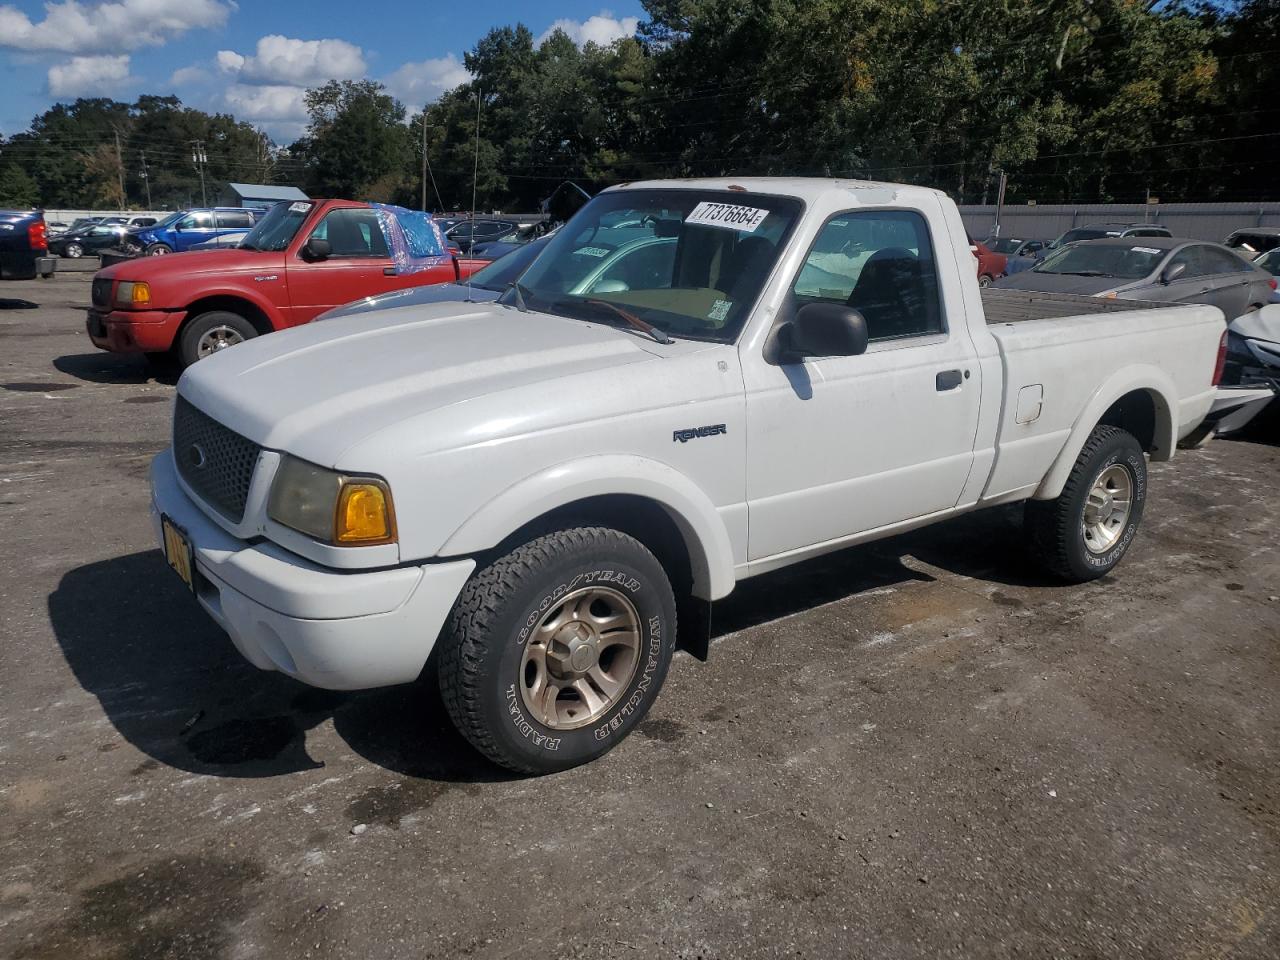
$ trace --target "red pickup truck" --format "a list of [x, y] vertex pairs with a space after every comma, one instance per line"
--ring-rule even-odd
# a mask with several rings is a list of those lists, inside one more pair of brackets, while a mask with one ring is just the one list
[[87, 327], [90, 338], [99, 348], [119, 352], [142, 352], [156, 359], [175, 358], [185, 367], [214, 352], [254, 336], [306, 323], [330, 308], [365, 297], [399, 289], [464, 279], [489, 261], [452, 258], [449, 262], [412, 273], [398, 274], [378, 218], [368, 204], [342, 200], [316, 200], [277, 204], [236, 248], [141, 258], [107, 267], [94, 276]]

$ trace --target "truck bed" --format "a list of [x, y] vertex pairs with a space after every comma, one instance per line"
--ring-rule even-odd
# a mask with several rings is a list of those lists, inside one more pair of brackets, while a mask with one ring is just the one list
[[989, 325], [1013, 323], [1025, 321], [1114, 312], [1122, 312], [1171, 306], [1167, 304], [1144, 301], [1116, 299], [1101, 299], [1093, 296], [990, 288], [982, 288], [981, 293], [986, 320]]

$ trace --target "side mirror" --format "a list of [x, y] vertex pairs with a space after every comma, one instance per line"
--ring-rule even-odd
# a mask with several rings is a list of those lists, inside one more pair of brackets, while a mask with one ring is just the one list
[[1172, 263], [1165, 267], [1160, 276], [1160, 281], [1162, 285], [1167, 285], [1177, 280], [1185, 273], [1187, 266], [1185, 261]]
[[326, 239], [313, 237], [308, 240], [303, 249], [303, 255], [305, 259], [312, 262], [325, 260], [331, 255], [332, 251], [331, 243]]
[[783, 325], [777, 332], [773, 361], [780, 364], [796, 363], [808, 358], [862, 355], [866, 351], [869, 338], [865, 320], [860, 312], [846, 305], [818, 302], [801, 306], [793, 320]]
[[176, 232], [182, 232], [183, 228], [181, 223], [175, 223], [172, 229]]

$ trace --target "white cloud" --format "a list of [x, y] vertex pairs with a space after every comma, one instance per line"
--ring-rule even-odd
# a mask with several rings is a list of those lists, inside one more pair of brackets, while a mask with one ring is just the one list
[[539, 43], [543, 42], [557, 29], [563, 30], [579, 46], [589, 43], [606, 46], [617, 40], [635, 35], [639, 25], [639, 18], [635, 17], [613, 18], [611, 11], [603, 10], [598, 14], [590, 17], [584, 21], [576, 21], [566, 18], [556, 20], [538, 39]]
[[130, 56], [126, 54], [115, 56], [77, 56], [64, 63], [56, 64], [48, 69], [48, 85], [50, 94], [56, 97], [70, 96], [114, 90], [136, 79], [129, 75]]
[[45, 3], [45, 18], [37, 22], [11, 4], [0, 5], [0, 45], [28, 52], [95, 53], [159, 45], [191, 29], [220, 27], [225, 21], [234, 4], [220, 0], [117, 0], [113, 2], [82, 3], [77, 0]]
[[247, 57], [231, 50], [218, 51], [216, 61], [222, 71], [236, 74], [240, 82], [267, 85], [307, 86], [319, 84], [331, 79], [356, 79], [362, 77], [367, 68], [361, 47], [339, 39], [305, 40], [269, 34], [258, 39], [255, 54]]
[[172, 73], [168, 81], [171, 86], [192, 86], [200, 84], [208, 80], [209, 71], [205, 67], [196, 65], [180, 68]]
[[454, 54], [450, 53], [442, 57], [416, 62], [404, 63], [383, 81], [391, 93], [413, 108], [417, 108], [440, 97], [443, 93], [470, 80], [472, 76]]
[[223, 98], [226, 108], [238, 119], [262, 127], [279, 142], [287, 142], [300, 136], [306, 131], [307, 115], [304, 98], [306, 88], [289, 85], [260, 85], [232, 84], [224, 90]]

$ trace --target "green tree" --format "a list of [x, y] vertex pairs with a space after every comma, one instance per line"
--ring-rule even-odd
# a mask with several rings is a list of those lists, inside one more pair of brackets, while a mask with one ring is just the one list
[[406, 200], [416, 182], [412, 167], [414, 152], [410, 134], [405, 122], [405, 107], [375, 81], [331, 81], [306, 93], [306, 104], [310, 119], [307, 136], [291, 149], [308, 163], [308, 184], [314, 193], [325, 196], [381, 200]]

